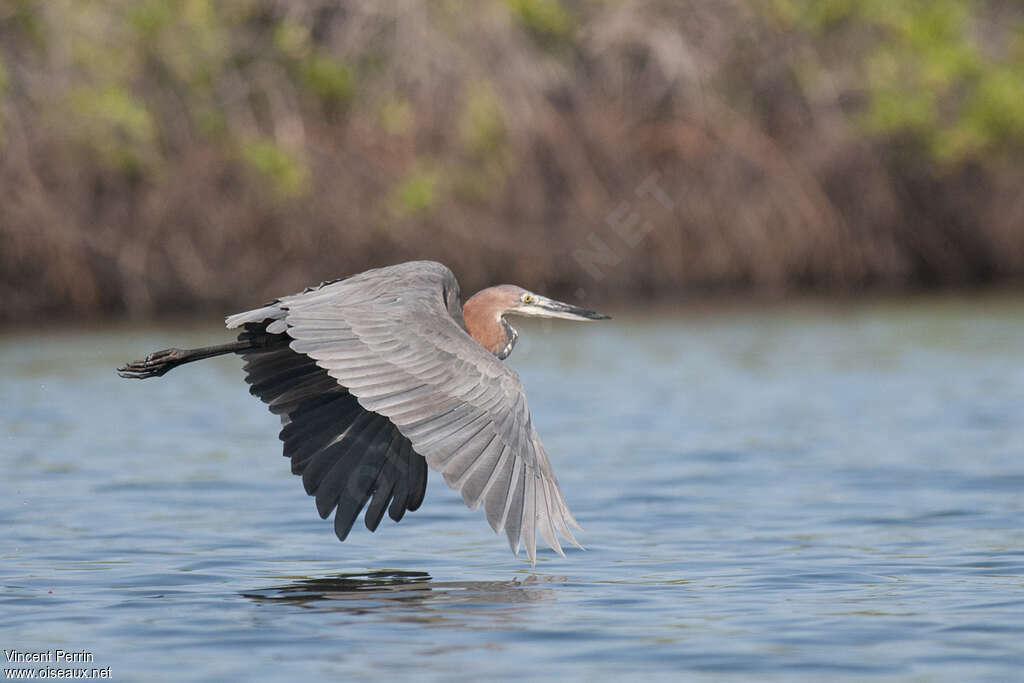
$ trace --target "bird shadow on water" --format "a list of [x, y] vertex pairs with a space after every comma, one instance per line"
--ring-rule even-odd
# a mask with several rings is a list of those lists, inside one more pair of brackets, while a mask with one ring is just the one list
[[513, 611], [528, 604], [554, 600], [557, 594], [552, 585], [566, 581], [565, 577], [539, 577], [531, 575], [522, 580], [486, 581], [436, 581], [427, 572], [386, 570], [365, 573], [339, 574], [316, 578], [300, 578], [289, 583], [241, 593], [242, 596], [263, 604], [288, 605], [333, 612], [380, 615], [390, 612], [403, 620], [416, 619], [415, 613], [428, 620], [444, 620], [443, 612], [465, 608], [489, 608]]

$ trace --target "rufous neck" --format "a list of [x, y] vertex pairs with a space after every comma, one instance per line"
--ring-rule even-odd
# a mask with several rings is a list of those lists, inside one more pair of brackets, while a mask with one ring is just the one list
[[501, 318], [504, 309], [497, 293], [485, 289], [471, 297], [463, 304], [463, 314], [467, 331], [479, 344], [490, 352], [501, 358], [508, 355], [510, 341], [514, 341], [509, 325]]

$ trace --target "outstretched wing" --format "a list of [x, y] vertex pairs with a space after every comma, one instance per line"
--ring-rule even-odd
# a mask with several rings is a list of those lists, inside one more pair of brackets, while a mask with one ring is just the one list
[[448, 268], [434, 262], [412, 262], [370, 271], [277, 301], [262, 309], [228, 318], [229, 328], [273, 318], [266, 330], [289, 335], [292, 350], [309, 357], [355, 397], [363, 408], [387, 417], [433, 469], [441, 472], [449, 486], [459, 491], [471, 509], [482, 505], [488, 522], [497, 533], [504, 532], [516, 554], [523, 543], [530, 561], [535, 561], [537, 532], [561, 555], [558, 535], [577, 545], [569, 527], [579, 527], [569, 511], [530, 418], [523, 388], [515, 372], [475, 342], [458, 322], [457, 283]]
[[422, 502], [427, 481], [426, 462], [413, 449], [411, 444], [386, 417], [364, 409], [352, 394], [307, 356], [292, 350], [287, 344], [292, 340], [285, 334], [267, 335], [265, 322], [247, 323], [239, 338], [263, 337], [263, 342], [257, 349], [244, 353], [246, 378], [252, 393], [262, 399], [273, 413], [281, 415], [283, 454], [290, 458], [292, 473], [301, 475], [306, 493], [314, 497], [318, 512], [325, 519], [336, 509], [334, 524], [337, 537], [344, 541], [367, 501], [365, 524], [369, 530], [375, 531], [386, 510], [397, 523], [407, 511], [416, 510]]

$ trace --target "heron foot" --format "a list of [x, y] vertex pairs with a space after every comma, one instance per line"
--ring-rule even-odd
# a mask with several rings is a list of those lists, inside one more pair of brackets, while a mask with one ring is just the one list
[[142, 379], [161, 376], [180, 364], [184, 359], [185, 351], [175, 348], [171, 348], [150, 353], [143, 360], [130, 362], [116, 370], [121, 378], [131, 378]]

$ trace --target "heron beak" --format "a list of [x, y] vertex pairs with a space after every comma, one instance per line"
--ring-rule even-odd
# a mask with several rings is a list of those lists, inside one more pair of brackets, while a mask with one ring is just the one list
[[574, 320], [589, 320], [610, 319], [610, 316], [592, 311], [544, 297], [536, 296], [536, 301], [529, 304], [520, 303], [511, 313], [532, 317], [555, 318]]

